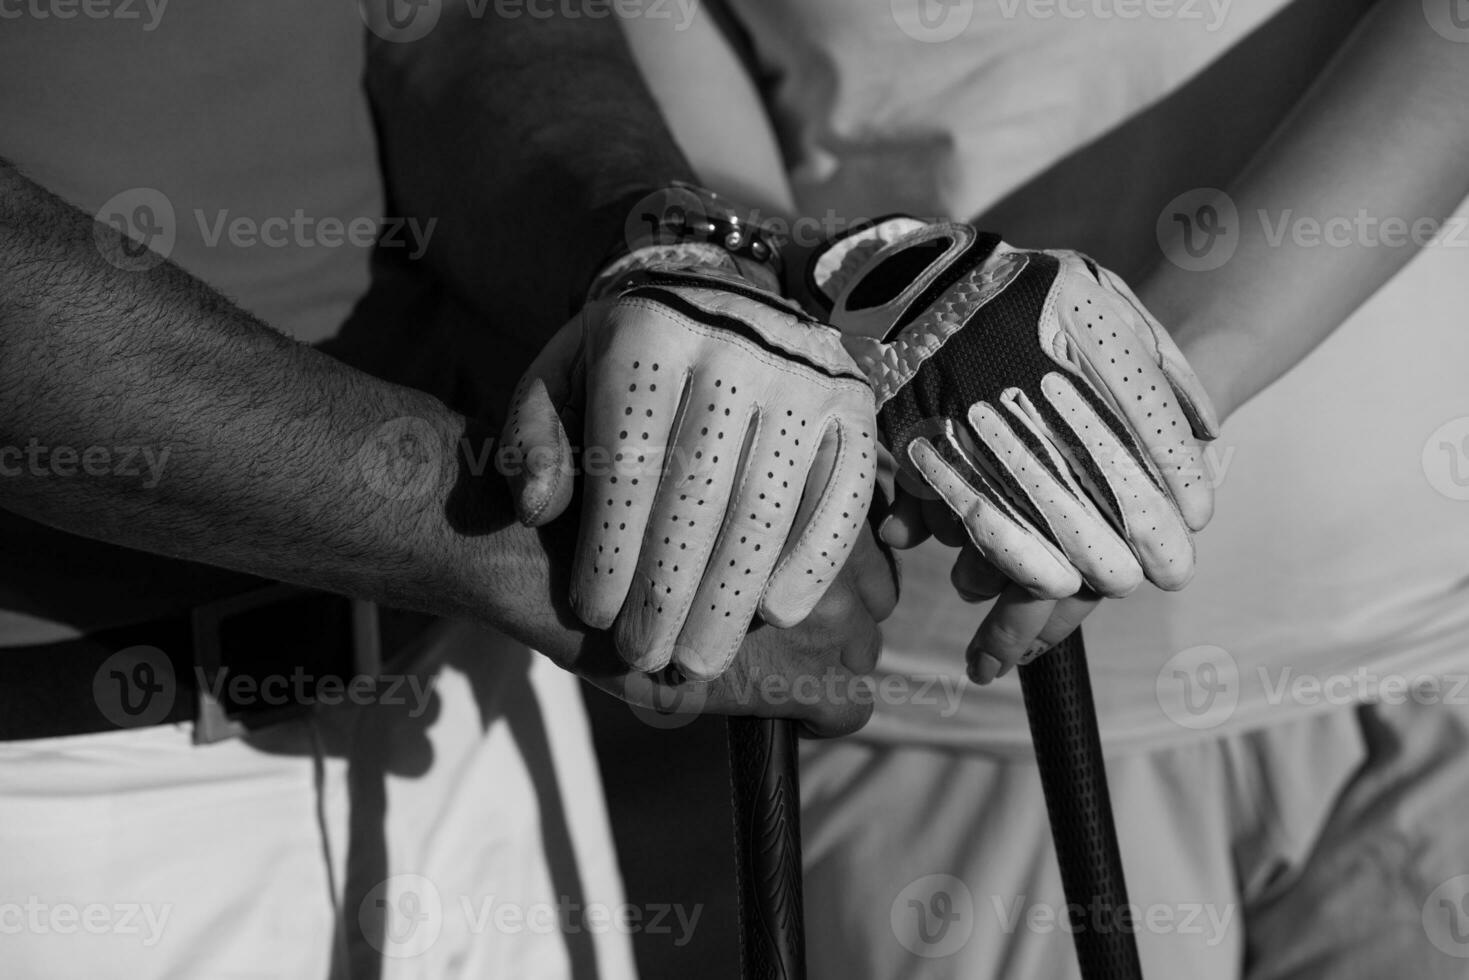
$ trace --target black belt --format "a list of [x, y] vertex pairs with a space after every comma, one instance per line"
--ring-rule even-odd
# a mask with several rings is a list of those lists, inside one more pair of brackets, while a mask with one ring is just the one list
[[279, 585], [204, 605], [178, 616], [94, 632], [80, 638], [31, 646], [0, 648], [0, 742], [193, 722], [195, 743], [212, 742], [300, 715], [311, 706], [371, 697], [366, 688], [376, 683], [383, 651], [395, 652], [424, 630], [430, 618], [387, 610], [343, 597]]

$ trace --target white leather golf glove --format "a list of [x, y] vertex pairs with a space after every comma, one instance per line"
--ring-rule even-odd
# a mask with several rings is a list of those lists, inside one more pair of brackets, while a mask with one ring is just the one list
[[1166, 589], [1182, 588], [1194, 571], [1192, 531], [1204, 527], [1212, 513], [1213, 487], [1202, 477], [1200, 441], [1214, 438], [1218, 426], [1207, 396], [1170, 337], [1120, 279], [1076, 252], [1019, 250], [967, 226], [894, 218], [826, 244], [809, 263], [807, 287], [874, 385], [882, 443], [894, 453], [910, 487], [938, 496], [961, 519], [979, 552], [1004, 574], [1040, 597], [1072, 596], [1084, 583], [1103, 595], [1125, 595], [1145, 578]]
[[712, 679], [726, 668], [756, 613], [777, 627], [796, 625], [809, 613], [842, 568], [866, 516], [874, 479], [876, 429], [872, 391], [834, 330], [746, 280], [710, 245], [645, 248], [622, 263], [623, 276], [556, 334], [517, 388], [504, 434], [505, 444], [528, 462], [509, 477], [519, 514], [527, 525], [543, 525], [567, 509], [576, 476], [570, 441], [557, 412], [568, 405], [582, 414], [582, 519], [571, 589], [571, 605], [588, 626], [615, 629], [616, 646], [632, 667], [649, 672], [673, 663], [694, 679]]

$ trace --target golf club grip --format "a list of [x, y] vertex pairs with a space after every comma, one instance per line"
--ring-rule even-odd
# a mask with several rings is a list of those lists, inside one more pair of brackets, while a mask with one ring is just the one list
[[731, 718], [727, 726], [735, 822], [736, 861], [740, 895], [741, 975], [746, 980], [805, 980], [805, 961], [797, 741], [794, 723], [781, 719]]
[[1126, 916], [1128, 899], [1082, 637], [1078, 629], [1066, 640], [1019, 671], [1031, 731], [1083, 980], [1142, 980], [1133, 924]]

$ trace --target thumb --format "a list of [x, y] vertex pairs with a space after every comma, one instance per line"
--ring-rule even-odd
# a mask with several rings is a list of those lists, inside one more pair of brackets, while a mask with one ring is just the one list
[[573, 494], [574, 470], [570, 443], [558, 412], [570, 401], [577, 360], [581, 353], [584, 314], [579, 314], [552, 337], [522, 378], [512, 398], [501, 444], [513, 463], [505, 473], [520, 522], [533, 528], [550, 522], [565, 511]]

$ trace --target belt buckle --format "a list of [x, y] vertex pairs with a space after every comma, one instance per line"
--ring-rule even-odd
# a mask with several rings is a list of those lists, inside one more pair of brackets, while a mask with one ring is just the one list
[[[223, 705], [210, 689], [208, 679], [222, 668], [221, 623], [245, 611], [320, 591], [287, 584], [281, 584], [199, 605], [191, 610], [197, 712], [193, 727], [193, 745], [207, 745], [242, 736], [253, 727], [273, 724], [299, 717], [309, 709], [310, 705], [290, 705], [261, 711], [251, 716], [256, 724], [247, 727], [242, 720], [230, 716]], [[381, 669], [381, 644], [376, 603], [351, 598], [352, 659], [354, 671], [362, 675], [377, 676]]]

